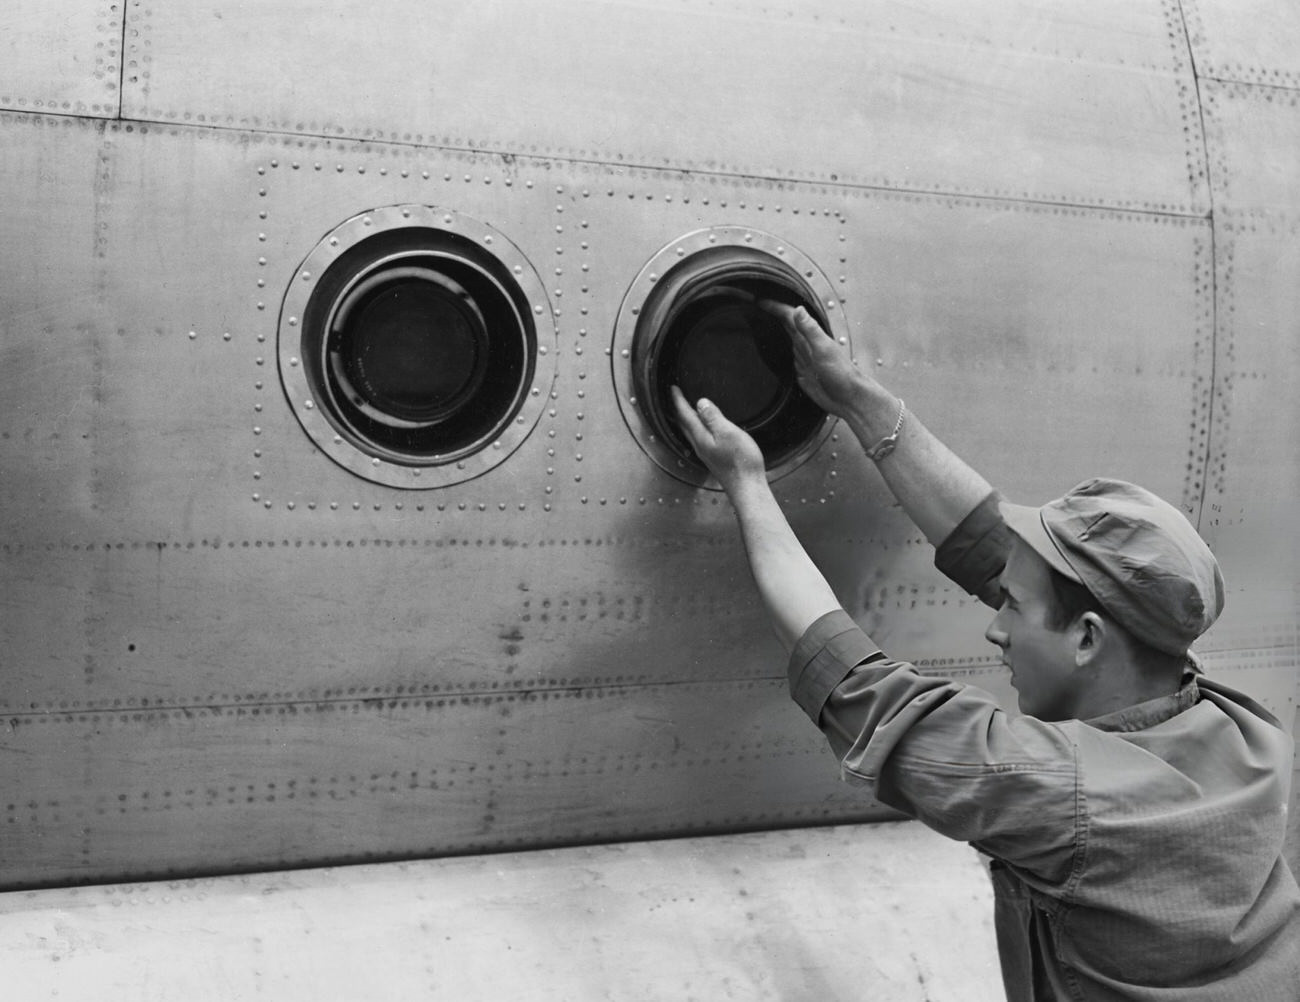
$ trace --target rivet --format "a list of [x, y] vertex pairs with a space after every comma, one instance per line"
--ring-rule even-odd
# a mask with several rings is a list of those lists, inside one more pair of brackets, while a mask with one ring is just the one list
[[535, 314], [541, 315], [544, 311], [542, 305], [535, 305], [534, 310]]
[[255, 435], [259, 435], [263, 432], [260, 426], [253, 426], [253, 432]]
[[188, 337], [192, 340], [197, 338], [197, 331], [189, 331]]
[[516, 264], [513, 268], [513, 272], [516, 274], [522, 274], [522, 266]]
[[630, 351], [627, 349], [623, 349], [621, 352], [621, 357], [626, 358], [630, 357]]
[[267, 263], [267, 259], [264, 257], [259, 257], [258, 262], [259, 266], [265, 266]]
[[306, 400], [304, 403], [304, 407], [309, 410], [314, 408], [314, 402], [311, 400]]
[[223, 340], [227, 341], [231, 341], [232, 335], [228, 332], [223, 332]]
[[330, 510], [337, 510], [339, 506], [337, 502], [330, 502]]
[[360, 502], [353, 501], [352, 505], [353, 511], [360, 510], [361, 506]]
[[446, 225], [451, 225], [453, 221], [453, 217], [450, 215], [445, 215], [443, 220]]
[[290, 317], [288, 322], [291, 327], [297, 325], [298, 321], [298, 317]]
[[543, 355], [547, 354], [547, 348], [544, 346], [540, 346], [538, 349], [539, 354]]
[[254, 493], [251, 498], [256, 502], [261, 500], [261, 497], [259, 493]]
[[290, 365], [294, 367], [298, 366], [300, 360], [296, 357], [290, 357]]
[[268, 500], [264, 502], [264, 507], [268, 509], [272, 508], [272, 502]]
[[294, 510], [296, 506], [293, 501], [287, 503], [286, 507], [290, 510]]
[[382, 461], [378, 458], [372, 458], [372, 466], [379, 467]]
[[489, 244], [493, 243], [493, 237], [490, 235], [486, 235], [484, 238], [484, 243]]
[[301, 278], [305, 281], [309, 281], [311, 277], [310, 272], [303, 271]]

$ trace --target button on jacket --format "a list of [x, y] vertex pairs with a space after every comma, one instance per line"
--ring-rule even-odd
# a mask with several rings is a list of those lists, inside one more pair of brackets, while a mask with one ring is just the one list
[[[878, 799], [953, 838], [967, 841], [992, 858], [996, 936], [1009, 1000], [1290, 1001], [1300, 1000], [1300, 891], [1282, 856], [1293, 749], [1291, 739], [1272, 716], [1250, 699], [1189, 670], [1180, 691], [1089, 721], [1047, 722], [1006, 713], [992, 696], [975, 687], [921, 675], [909, 664], [888, 659], [844, 612], [837, 610], [812, 624], [792, 653], [789, 666], [791, 695], [825, 733], [847, 780], [868, 785]], [[941, 546], [936, 564], [971, 592], [988, 595], [1011, 544], [992, 495]]]

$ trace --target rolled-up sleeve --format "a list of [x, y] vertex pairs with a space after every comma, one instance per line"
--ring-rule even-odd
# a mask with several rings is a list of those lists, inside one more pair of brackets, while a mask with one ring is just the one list
[[831, 692], [853, 669], [867, 661], [883, 657], [882, 652], [856, 624], [848, 614], [841, 609], [825, 614], [811, 625], [792, 650], [788, 665], [788, 680], [792, 699], [800, 706], [814, 723], [819, 723], [823, 706]]
[[998, 504], [1002, 498], [995, 491], [978, 504], [936, 549], [935, 567], [969, 593], [976, 596], [986, 604], [996, 608], [998, 603], [998, 579], [1009, 555], [1015, 537], [1000, 515]]
[[876, 798], [951, 837], [975, 843], [985, 851], [1024, 866], [1051, 882], [1062, 881], [1072, 868], [1079, 828], [1078, 769], [1074, 744], [1060, 727], [1025, 717], [1012, 718], [983, 690], [945, 679], [922, 676], [909, 664], [888, 659], [844, 611], [835, 611], [816, 621], [795, 646], [789, 665], [790, 694], [825, 734], [846, 779], [871, 786]]

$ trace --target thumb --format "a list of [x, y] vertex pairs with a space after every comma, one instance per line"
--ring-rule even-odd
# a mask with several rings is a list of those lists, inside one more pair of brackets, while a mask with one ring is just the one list
[[715, 431], [723, 421], [723, 417], [719, 409], [708, 398], [700, 397], [696, 405], [696, 410], [704, 426], [711, 432]]
[[825, 332], [820, 325], [808, 312], [805, 307], [799, 306], [793, 313], [794, 324], [802, 336], [810, 342], [815, 343], [828, 336]]

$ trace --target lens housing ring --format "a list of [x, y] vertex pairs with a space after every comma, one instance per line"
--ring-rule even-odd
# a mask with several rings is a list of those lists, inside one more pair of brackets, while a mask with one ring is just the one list
[[554, 380], [557, 351], [554, 313], [541, 280], [523, 252], [492, 226], [449, 209], [420, 205], [394, 205], [359, 213], [327, 234], [299, 265], [284, 297], [279, 323], [278, 356], [281, 384], [297, 420], [323, 453], [356, 476], [394, 488], [427, 489], [465, 482], [497, 466], [519, 447], [540, 420]]
[[807, 461], [828, 435], [834, 423], [795, 386], [788, 344], [777, 320], [752, 305], [756, 295], [804, 306], [841, 343], [848, 345], [847, 326], [832, 286], [808, 256], [776, 236], [748, 227], [724, 226], [693, 231], [666, 245], [642, 268], [620, 305], [611, 351], [615, 386], [623, 418], [641, 448], [660, 468], [689, 484], [717, 489], [718, 485], [692, 452], [672, 412], [669, 384], [677, 381], [690, 398], [704, 392], [751, 433], [763, 448], [769, 482], [785, 476]]

